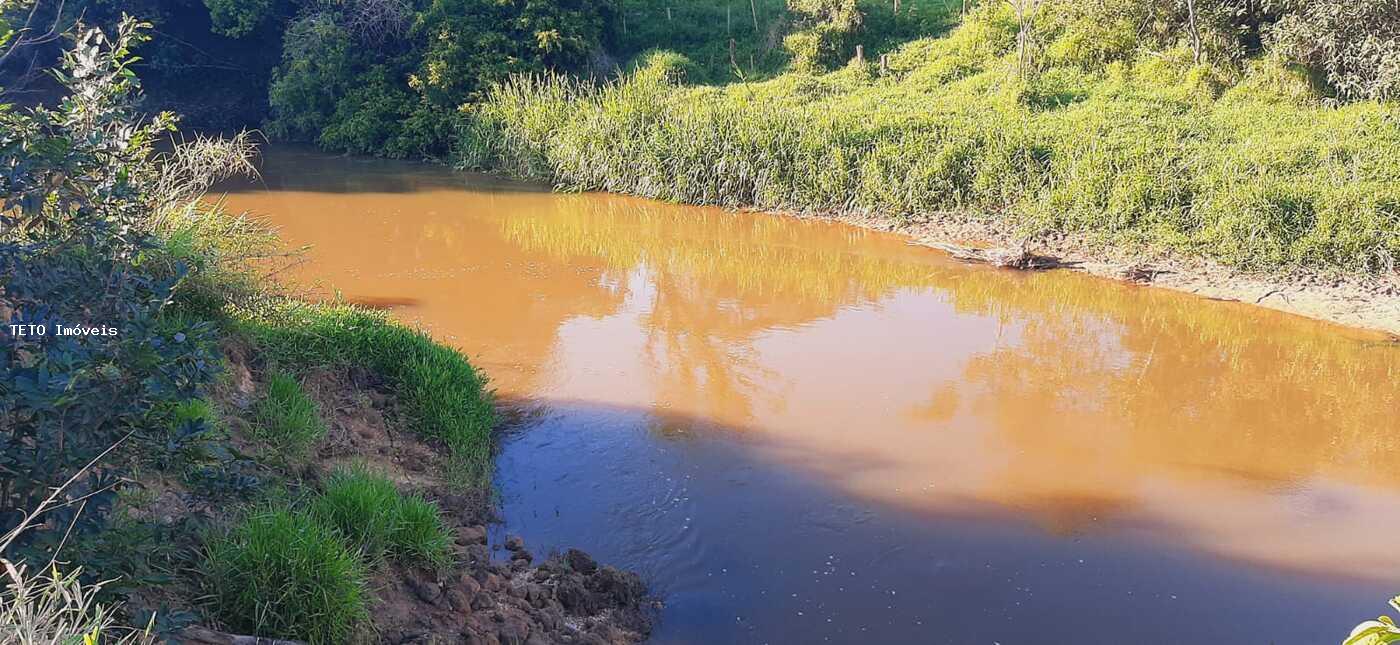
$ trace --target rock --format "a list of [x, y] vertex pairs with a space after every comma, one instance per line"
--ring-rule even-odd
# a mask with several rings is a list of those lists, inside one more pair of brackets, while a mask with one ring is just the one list
[[525, 592], [524, 598], [535, 608], [543, 608], [548, 604], [549, 597], [547, 592], [540, 584], [530, 583], [524, 586]]
[[444, 592], [444, 597], [452, 610], [461, 613], [469, 612], [471, 608], [473, 596], [466, 593], [461, 589], [454, 588]]
[[578, 615], [586, 615], [594, 613], [597, 609], [597, 605], [592, 596], [584, 586], [582, 582], [576, 579], [570, 578], [559, 581], [555, 591], [556, 597], [567, 612]]
[[569, 566], [573, 570], [586, 575], [590, 575], [597, 571], [598, 566], [595, 560], [585, 552], [572, 548], [567, 550], [563, 556], [564, 560]]
[[485, 526], [469, 526], [456, 528], [456, 543], [463, 546], [478, 545], [485, 545], [487, 542], [487, 532]]
[[645, 585], [636, 573], [624, 572], [612, 567], [602, 567], [596, 574], [589, 579], [589, 588], [608, 597], [613, 603], [624, 606], [634, 604], [645, 594]]
[[406, 582], [410, 589], [418, 599], [426, 603], [437, 605], [441, 602], [442, 596], [442, 590], [440, 586], [434, 582], [420, 579], [414, 576], [407, 577]]
[[522, 538], [514, 535], [508, 537], [505, 542], [504, 546], [506, 550], [514, 552], [523, 550], [525, 546]]
[[483, 564], [489, 562], [490, 558], [490, 553], [488, 547], [484, 544], [474, 544], [466, 547], [465, 552], [465, 561], [469, 564]]
[[500, 617], [499, 638], [503, 645], [524, 645], [531, 633], [530, 625], [527, 619], [518, 614], [511, 614]]

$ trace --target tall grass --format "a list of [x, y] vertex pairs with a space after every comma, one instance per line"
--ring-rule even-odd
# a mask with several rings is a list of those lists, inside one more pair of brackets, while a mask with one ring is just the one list
[[315, 304], [280, 299], [263, 302], [234, 311], [235, 325], [255, 344], [271, 364], [294, 371], [322, 365], [360, 365], [386, 377], [416, 433], [442, 442], [451, 452], [451, 473], [467, 484], [484, 485], [490, 472], [491, 432], [496, 415], [485, 378], [457, 350], [438, 344], [422, 333], [389, 320], [384, 314], [347, 305]]
[[948, 36], [910, 42], [891, 55], [885, 75], [874, 64], [856, 65], [825, 75], [788, 74], [766, 82], [712, 87], [678, 87], [662, 69], [645, 68], [613, 83], [595, 84], [551, 76], [519, 77], [494, 89], [487, 101], [466, 111], [455, 157], [459, 165], [545, 179], [570, 189], [616, 191], [681, 202], [804, 211], [874, 213], [895, 220], [955, 215], [995, 223], [1026, 237], [1074, 233], [1095, 243], [1207, 257], [1248, 270], [1304, 268], [1359, 272], [1390, 271], [1400, 256], [1400, 106], [1369, 101], [1334, 108], [1319, 99], [1305, 77], [1266, 58], [1238, 71], [1192, 64], [1189, 50], [1145, 52], [1111, 62], [1075, 43], [1050, 43], [1044, 69], [1023, 75], [1015, 69], [1015, 24], [998, 3], [986, 3]]
[[359, 626], [368, 618], [365, 568], [334, 530], [313, 518], [310, 514], [280, 507], [255, 508], [226, 534], [214, 536], [207, 541], [204, 577], [214, 613], [234, 631], [270, 637], [307, 640], [312, 643], [336, 644], [348, 642]]

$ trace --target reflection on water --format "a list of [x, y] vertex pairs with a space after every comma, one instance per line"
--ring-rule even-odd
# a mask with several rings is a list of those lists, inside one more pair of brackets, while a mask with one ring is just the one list
[[503, 399], [535, 409], [533, 425], [504, 447], [499, 477], [507, 523], [539, 546], [579, 545], [648, 574], [669, 599], [658, 641], [869, 639], [909, 642], [1040, 639], [1088, 642], [1276, 641], [1335, 640], [1400, 585], [1400, 457], [1400, 345], [1272, 312], [1060, 273], [1026, 274], [961, 265], [890, 236], [832, 224], [677, 206], [609, 195], [560, 195], [432, 168], [274, 151], [264, 169], [265, 185], [231, 194], [229, 204], [270, 216], [290, 245], [315, 245], [294, 278], [420, 323], [466, 351], [490, 374]]

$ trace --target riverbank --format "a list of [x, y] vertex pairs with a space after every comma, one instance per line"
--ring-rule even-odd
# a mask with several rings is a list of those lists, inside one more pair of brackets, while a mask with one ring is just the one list
[[1074, 260], [1097, 274], [1155, 275], [1154, 284], [1226, 299], [1237, 299], [1349, 324], [1393, 332], [1400, 237], [1400, 113], [1392, 100], [1339, 101], [1305, 72], [1276, 54], [1211, 62], [1178, 44], [1158, 42], [1127, 29], [1109, 51], [1089, 46], [1124, 24], [1070, 21], [1037, 23], [1041, 59], [1029, 70], [1017, 51], [1019, 24], [1007, 5], [990, 3], [969, 12], [948, 35], [906, 42], [878, 60], [857, 58], [835, 71], [794, 70], [770, 80], [703, 87], [685, 84], [691, 62], [675, 52], [652, 53], [633, 73], [604, 84], [554, 75], [515, 78], [466, 108], [453, 159], [457, 165], [548, 182], [564, 190], [620, 192], [682, 203], [821, 215], [909, 233], [941, 245], [959, 239], [1025, 247]]
[[1019, 236], [982, 222], [938, 217], [923, 221], [897, 221], [869, 215], [820, 215], [786, 213], [793, 217], [832, 219], [852, 225], [909, 236], [911, 244], [924, 246], [972, 261], [998, 262], [998, 257], [979, 258], [986, 255], [1015, 259], [1024, 254], [1040, 259], [1040, 268], [1081, 272], [1104, 278], [1188, 293], [1208, 299], [1243, 303], [1358, 329], [1382, 333], [1400, 340], [1400, 274], [1357, 275], [1296, 269], [1285, 273], [1246, 272], [1217, 262], [1165, 252], [1149, 254], [1129, 249], [1109, 248], [1072, 234], [1028, 242]]
[[[127, 18], [112, 35], [86, 29], [58, 77], [72, 93], [53, 111], [20, 112], [0, 104], [0, 131], [13, 134], [0, 156], [9, 173], [0, 218], [0, 546], [0, 642], [233, 643], [267, 639], [324, 644], [421, 641], [631, 643], [645, 639], [651, 625], [643, 581], [572, 550], [537, 563], [517, 537], [488, 546], [486, 525], [495, 519], [490, 492], [498, 414], [486, 377], [459, 352], [374, 310], [298, 299], [270, 280], [287, 259], [269, 228], [202, 199], [214, 182], [254, 172], [249, 138], [180, 140], [159, 154], [154, 147], [176, 128], [171, 114], [145, 121], [132, 108], [140, 84], [126, 67], [149, 26]], [[102, 333], [68, 334], [72, 328], [100, 329]]]

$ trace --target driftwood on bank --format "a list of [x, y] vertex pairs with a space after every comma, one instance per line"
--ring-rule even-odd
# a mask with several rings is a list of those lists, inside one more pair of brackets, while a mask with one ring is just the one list
[[1045, 270], [1059, 268], [1073, 268], [1080, 263], [1073, 261], [1065, 261], [1055, 257], [1033, 253], [1026, 246], [1010, 247], [980, 248], [934, 241], [919, 241], [917, 244], [939, 249], [962, 261], [988, 264], [999, 267], [1023, 270]]
[[307, 645], [299, 641], [294, 641], [228, 634], [200, 627], [191, 627], [185, 629], [181, 634], [182, 643], [197, 645]]

